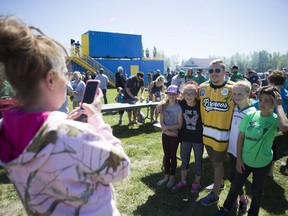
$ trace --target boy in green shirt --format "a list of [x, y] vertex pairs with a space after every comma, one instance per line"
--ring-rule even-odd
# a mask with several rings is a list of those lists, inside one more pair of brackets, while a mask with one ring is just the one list
[[[259, 110], [255, 112], [247, 114], [240, 123], [239, 128], [240, 132], [238, 136], [237, 147], [237, 162], [235, 175], [228, 194], [223, 206], [214, 216], [229, 215], [229, 212], [232, 208], [243, 185], [250, 174], [253, 173], [252, 192], [252, 199], [249, 211], [247, 216], [258, 215], [262, 200], [263, 194], [264, 181], [271, 167], [273, 155], [272, 147], [273, 141], [276, 135], [278, 128], [283, 132], [288, 131], [288, 119], [287, 119], [282, 106], [282, 99], [280, 93], [276, 88], [270, 86], [266, 86], [259, 89], [258, 93], [259, 99]], [[277, 114], [274, 113], [274, 107]]]

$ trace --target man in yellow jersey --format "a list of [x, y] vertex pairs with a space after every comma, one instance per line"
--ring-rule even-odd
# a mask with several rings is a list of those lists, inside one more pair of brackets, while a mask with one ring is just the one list
[[232, 99], [232, 88], [234, 83], [230, 81], [224, 81], [225, 71], [225, 66], [222, 60], [216, 59], [209, 64], [209, 74], [210, 80], [207, 81], [201, 84], [199, 88], [200, 106], [201, 114], [203, 125], [203, 142], [212, 164], [214, 175], [214, 186], [212, 192], [200, 199], [200, 203], [206, 206], [219, 202], [219, 197], [221, 185], [224, 174], [223, 162], [225, 158], [228, 146], [230, 126], [234, 107], [234, 103]]

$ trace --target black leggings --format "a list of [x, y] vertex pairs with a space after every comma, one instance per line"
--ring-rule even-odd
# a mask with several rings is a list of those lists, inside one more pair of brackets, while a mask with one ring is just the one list
[[167, 134], [162, 134], [162, 145], [164, 153], [164, 166], [165, 174], [174, 176], [176, 171], [177, 163], [177, 158], [176, 156], [179, 143], [179, 141], [178, 137], [174, 137], [166, 135]]

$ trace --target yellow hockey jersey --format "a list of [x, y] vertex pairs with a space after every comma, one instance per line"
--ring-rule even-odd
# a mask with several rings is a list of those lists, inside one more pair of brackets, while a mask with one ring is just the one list
[[222, 152], [227, 150], [229, 138], [229, 134], [233, 112], [234, 107], [234, 103], [232, 97], [232, 90], [234, 82], [230, 81], [225, 82], [222, 86], [217, 86], [213, 85], [210, 81], [206, 81], [200, 85], [199, 90], [199, 96], [201, 104], [200, 108], [203, 125], [203, 143], [212, 147], [216, 151]]

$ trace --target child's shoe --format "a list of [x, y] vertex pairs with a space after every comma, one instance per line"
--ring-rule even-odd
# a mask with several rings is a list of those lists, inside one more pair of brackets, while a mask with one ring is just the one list
[[214, 195], [213, 191], [212, 193], [211, 191], [209, 194], [204, 197], [200, 199], [200, 204], [204, 205], [205, 206], [209, 206], [213, 204], [218, 203], [220, 199], [219, 198], [218, 196]]
[[173, 188], [174, 190], [178, 190], [186, 186], [187, 185], [186, 180], [184, 183], [181, 179]]
[[174, 178], [170, 178], [167, 184], [167, 187], [171, 188], [172, 187], [173, 187], [175, 183], [175, 179]]
[[169, 179], [168, 178], [164, 178], [162, 179], [157, 182], [157, 186], [160, 186], [168, 182]]
[[122, 121], [120, 119], [118, 123], [119, 126], [122, 125]]
[[245, 199], [244, 203], [243, 201], [242, 203], [240, 199], [239, 203], [239, 207], [238, 212], [242, 214], [245, 214], [247, 211], [248, 199], [246, 195]]
[[200, 183], [195, 182], [193, 183], [192, 184], [191, 192], [194, 193], [198, 193], [201, 187]]

